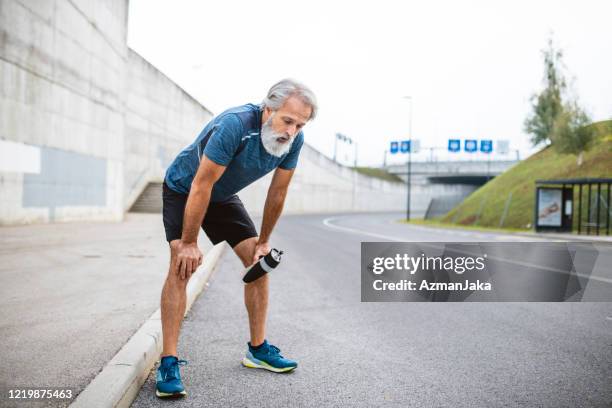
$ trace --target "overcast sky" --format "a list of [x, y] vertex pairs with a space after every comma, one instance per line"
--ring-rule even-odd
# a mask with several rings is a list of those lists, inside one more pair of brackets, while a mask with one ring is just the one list
[[[310, 86], [319, 98], [320, 116], [305, 128], [306, 142], [331, 158], [336, 131], [345, 134], [358, 142], [358, 165], [380, 165], [390, 141], [409, 138], [410, 95], [413, 103], [412, 138], [419, 139], [423, 151], [415, 158], [428, 159], [430, 147], [441, 147], [435, 154], [441, 159], [451, 157], [473, 157], [466, 154], [451, 156], [445, 152], [448, 138], [510, 140], [512, 149], [520, 149], [523, 156], [533, 151], [523, 130], [523, 121], [529, 110], [529, 96], [542, 87], [543, 65], [541, 52], [551, 32], [557, 44], [563, 49], [569, 77], [575, 79], [573, 86], [583, 105], [595, 121], [612, 117], [612, 1], [393, 1], [244, 1], [130, 0], [128, 44], [214, 113], [248, 102], [260, 102], [269, 87], [281, 78], [293, 77]], [[353, 147], [340, 144], [338, 158], [345, 163], [353, 163]], [[406, 156], [388, 155], [388, 161], [403, 162]]]

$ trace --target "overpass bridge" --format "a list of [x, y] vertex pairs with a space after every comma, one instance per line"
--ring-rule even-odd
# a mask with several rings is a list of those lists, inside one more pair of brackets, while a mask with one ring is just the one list
[[[459, 160], [455, 161], [419, 161], [411, 163], [411, 207], [414, 211], [414, 217], [432, 218], [446, 213], [475, 190], [491, 179], [505, 171], [519, 162], [519, 160]], [[394, 174], [406, 181], [407, 177], [407, 163], [384, 166], [384, 169], [390, 173]]]
[[[412, 176], [421, 177], [425, 177], [432, 182], [481, 185], [490, 179], [502, 173], [520, 161], [516, 160], [474, 161], [459, 160], [457, 161], [437, 161], [415, 162], [411, 162], [411, 172]], [[400, 177], [405, 180], [407, 172], [407, 163], [386, 166], [385, 170]]]

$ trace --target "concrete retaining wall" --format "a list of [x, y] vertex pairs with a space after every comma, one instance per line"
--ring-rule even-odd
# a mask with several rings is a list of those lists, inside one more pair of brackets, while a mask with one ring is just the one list
[[[285, 213], [332, 212], [361, 211], [378, 211], [401, 210], [405, 208], [406, 202], [406, 193], [405, 186], [362, 175], [349, 168], [340, 165], [334, 162], [308, 145], [304, 144], [285, 204]], [[239, 195], [251, 213], [256, 214], [262, 213], [267, 191], [272, 175], [272, 173], [243, 190]], [[308, 132], [306, 127], [305, 134], [307, 140]]]
[[20, 0], [1, 0], [0, 5], [0, 75], [1, 83], [0, 108], [0, 188], [1, 194], [0, 223], [5, 224], [92, 219], [116, 220], [122, 218], [123, 202], [124, 131], [122, 98], [127, 56], [126, 34], [127, 4], [126, 0], [48, 0], [44, 1]]
[[165, 170], [180, 150], [190, 143], [212, 117], [212, 113], [209, 111], [133, 50], [128, 49], [125, 118], [125, 209], [130, 208], [148, 182], [162, 181]]
[[[162, 181], [166, 167], [180, 150], [193, 140], [212, 116], [210, 112], [126, 45], [128, 0], [0, 0], [0, 225], [79, 220], [119, 220], [149, 182]], [[400, 210], [405, 207], [405, 190], [403, 186], [360, 175], [333, 162], [305, 144], [286, 205], [287, 213]], [[270, 179], [266, 177], [240, 193], [248, 208], [255, 214], [261, 213]]]

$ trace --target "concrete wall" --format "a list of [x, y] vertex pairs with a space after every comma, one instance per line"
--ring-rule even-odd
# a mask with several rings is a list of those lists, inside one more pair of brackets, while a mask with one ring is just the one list
[[211, 117], [211, 113], [126, 45], [128, 4], [126, 0], [0, 0], [0, 77], [1, 81], [0, 160], [0, 224], [16, 224], [84, 219], [118, 220], [149, 181], [161, 181], [165, 169], [177, 152], [186, 145]]
[[126, 37], [127, 5], [126, 0], [0, 0], [0, 75], [1, 83], [0, 106], [1, 117], [0, 124], [0, 224], [14, 224], [81, 219], [121, 219], [123, 207], [124, 130], [122, 101], [127, 55]]
[[[79, 220], [119, 220], [149, 182], [161, 181], [167, 166], [181, 149], [193, 140], [212, 116], [210, 112], [126, 45], [128, 0], [0, 0], [0, 224], [11, 224]], [[305, 144], [286, 205], [287, 213], [399, 210], [405, 207], [405, 190], [403, 186], [359, 175], [350, 169], [336, 164]], [[270, 179], [266, 177], [240, 194], [252, 213], [261, 213]]]
[[[406, 191], [405, 186], [399, 183], [393, 183], [362, 175], [349, 168], [340, 165], [334, 162], [308, 145], [304, 144], [285, 204], [284, 213], [305, 213], [365, 211], [375, 211], [404, 210], [406, 205]], [[254, 214], [261, 214], [265, 201], [267, 189], [271, 180], [272, 173], [244, 189], [239, 195], [249, 211]], [[306, 140], [308, 137], [308, 129], [305, 129]]]
[[163, 181], [165, 170], [178, 152], [195, 138], [204, 126], [212, 117], [212, 113], [205, 108], [134, 51], [129, 48], [128, 53], [125, 117], [125, 193], [124, 208], [130, 208], [147, 183], [153, 181]]

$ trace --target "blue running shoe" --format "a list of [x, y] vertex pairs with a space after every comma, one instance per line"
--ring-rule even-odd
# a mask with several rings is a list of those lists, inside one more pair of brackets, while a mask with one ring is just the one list
[[243, 365], [250, 368], [260, 368], [279, 373], [288, 372], [294, 370], [297, 366], [297, 362], [283, 357], [280, 353], [280, 349], [264, 340], [264, 343], [255, 350], [251, 345], [249, 341], [248, 346], [248, 350], [245, 357], [242, 362]]
[[179, 398], [185, 396], [186, 392], [182, 383], [180, 375], [179, 366], [186, 365], [188, 361], [182, 360], [178, 360], [178, 358], [173, 356], [166, 356], [161, 359], [160, 365], [157, 370], [156, 391], [156, 396], [162, 398]]

